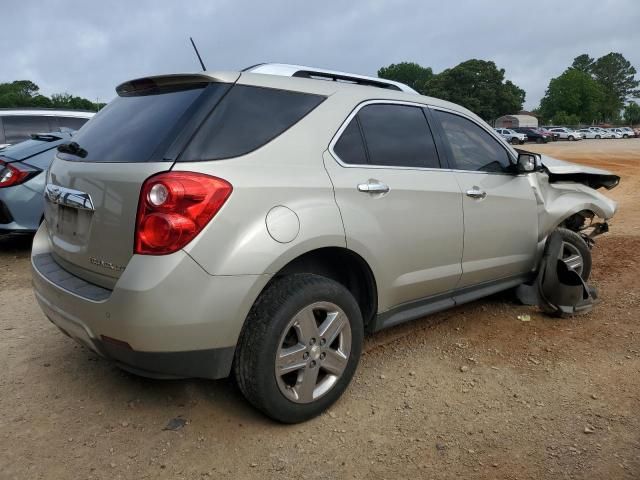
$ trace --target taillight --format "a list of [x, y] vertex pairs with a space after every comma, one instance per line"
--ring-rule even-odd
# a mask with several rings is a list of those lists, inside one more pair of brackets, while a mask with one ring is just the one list
[[166, 172], [148, 178], [142, 186], [137, 215], [134, 253], [138, 254], [161, 255], [172, 253], [187, 245], [207, 224], [216, 214], [227, 200], [232, 191], [232, 184], [222, 179], [204, 174], [189, 172]]
[[4, 188], [14, 186], [23, 183], [41, 171], [39, 170], [16, 163], [11, 164], [0, 160], [0, 188]]

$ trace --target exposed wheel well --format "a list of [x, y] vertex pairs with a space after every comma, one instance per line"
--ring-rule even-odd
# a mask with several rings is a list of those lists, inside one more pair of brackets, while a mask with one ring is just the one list
[[587, 219], [591, 221], [595, 217], [595, 213], [589, 210], [584, 210], [570, 216], [563, 221], [559, 226], [577, 232], [583, 228]]
[[360, 308], [366, 329], [377, 312], [377, 289], [375, 279], [369, 266], [363, 258], [354, 252], [345, 248], [335, 247], [327, 247], [308, 252], [291, 261], [276, 274], [274, 278], [296, 273], [310, 273], [324, 276], [339, 282], [353, 294]]

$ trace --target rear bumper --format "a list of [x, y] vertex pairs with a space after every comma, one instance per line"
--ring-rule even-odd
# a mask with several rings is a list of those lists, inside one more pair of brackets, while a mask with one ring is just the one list
[[[98, 353], [114, 361], [125, 369], [147, 376], [221, 378], [229, 374], [236, 343], [244, 321], [255, 299], [271, 277], [267, 275], [213, 276], [208, 274], [190, 257], [182, 251], [166, 256], [133, 256], [112, 291], [91, 284], [59, 267], [51, 255], [44, 223], [35, 236], [32, 254], [33, 285], [36, 298], [45, 315], [66, 334]], [[43, 257], [49, 257], [49, 262], [42, 262]]]

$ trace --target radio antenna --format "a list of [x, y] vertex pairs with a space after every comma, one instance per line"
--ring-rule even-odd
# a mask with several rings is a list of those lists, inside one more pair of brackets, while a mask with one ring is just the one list
[[206, 68], [200, 55], [198, 50], [192, 37], [190, 37], [190, 40], [198, 59], [203, 71], [206, 71]]

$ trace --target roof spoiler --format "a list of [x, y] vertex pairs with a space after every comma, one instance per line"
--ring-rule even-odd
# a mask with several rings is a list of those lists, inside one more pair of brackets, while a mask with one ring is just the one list
[[176, 74], [146, 77], [135, 79], [122, 83], [116, 87], [116, 91], [119, 96], [126, 96], [147, 95], [161, 92], [161, 91], [185, 88], [185, 89], [203, 87], [210, 83], [216, 82], [233, 83], [239, 78], [239, 73], [235, 72], [222, 72], [210, 75], [205, 73], [199, 74]]

